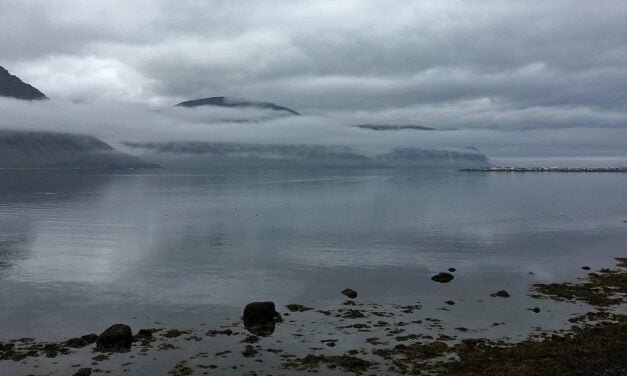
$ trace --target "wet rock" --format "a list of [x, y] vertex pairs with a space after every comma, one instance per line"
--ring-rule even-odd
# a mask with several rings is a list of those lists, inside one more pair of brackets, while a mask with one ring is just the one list
[[444, 302], [448, 305], [455, 305], [455, 302], [451, 300], [447, 301]]
[[529, 310], [535, 313], [539, 313], [540, 312], [540, 308], [536, 307], [535, 307], [531, 309], [529, 309]]
[[81, 348], [87, 346], [89, 343], [84, 339], [79, 337], [77, 338], [72, 338], [67, 340], [65, 344], [67, 347], [74, 348]]
[[341, 317], [346, 318], [354, 319], [358, 318], [362, 318], [366, 316], [360, 311], [355, 309], [348, 309], [344, 311], [342, 311]]
[[94, 334], [88, 334], [90, 335], [85, 335], [80, 337], [72, 338], [68, 340], [65, 342], [65, 346], [72, 348], [81, 348], [94, 343], [98, 340], [98, 335]]
[[92, 369], [90, 368], [80, 368], [75, 374], [74, 372], [74, 376], [90, 376], [92, 373]]
[[348, 288], [342, 290], [341, 293], [351, 299], [353, 299], [357, 298], [358, 295], [356, 291], [352, 289]]
[[250, 335], [240, 342], [250, 343], [252, 344], [258, 342], [260, 338], [254, 335]]
[[436, 275], [431, 277], [431, 280], [441, 283], [447, 283], [454, 279], [454, 277], [452, 274], [445, 272], [441, 272]]
[[172, 329], [160, 335], [167, 338], [176, 338], [184, 334], [189, 334], [189, 332], [185, 331], [180, 331], [176, 329]]
[[233, 331], [231, 329], [228, 329], [220, 331], [216, 330], [210, 330], [205, 334], [210, 337], [214, 337], [220, 334], [229, 336], [233, 335]]
[[297, 304], [288, 304], [286, 307], [292, 312], [304, 312], [310, 310], [314, 309], [313, 308], [304, 306], [305, 305]]
[[451, 267], [452, 268], [448, 268], [448, 271], [451, 272], [451, 273], [456, 271], [456, 269]]
[[243, 351], [242, 350], [242, 355], [247, 358], [255, 357], [258, 353], [258, 351], [251, 345], [247, 345]]
[[91, 334], [85, 335], [81, 337], [84, 340], [89, 344], [92, 344], [96, 342], [98, 338], [98, 335], [93, 333]]
[[248, 331], [255, 335], [264, 336], [268, 336], [274, 332], [276, 322], [281, 321], [281, 316], [275, 309], [275, 304], [272, 302], [253, 302], [245, 306], [243, 317], [244, 325]]
[[588, 266], [582, 266], [582, 268], [580, 269], [586, 270], [590, 270], [592, 269]]
[[114, 324], [103, 332], [98, 338], [96, 348], [97, 351], [106, 352], [126, 352], [130, 350], [133, 338], [131, 329], [128, 325], [122, 324]]
[[139, 340], [148, 340], [152, 338], [154, 333], [158, 330], [154, 329], [140, 329], [136, 335], [135, 336], [136, 339]]
[[500, 290], [495, 293], [490, 294], [491, 297], [496, 297], [509, 298], [510, 296], [510, 295], [507, 291], [503, 290]]

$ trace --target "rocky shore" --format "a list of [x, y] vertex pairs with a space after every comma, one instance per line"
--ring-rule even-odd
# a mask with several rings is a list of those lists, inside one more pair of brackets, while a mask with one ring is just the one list
[[[536, 284], [530, 287], [529, 296], [540, 301], [550, 300], [558, 304], [579, 304], [588, 308], [586, 313], [560, 319], [568, 324], [560, 330], [545, 330], [539, 327], [524, 340], [516, 341], [506, 338], [489, 338], [477, 335], [482, 331], [463, 327], [445, 328], [442, 319], [422, 316], [422, 304], [403, 305], [371, 303], [358, 301], [358, 291], [348, 288], [340, 292], [348, 299], [334, 309], [326, 310], [295, 303], [279, 308], [272, 302], [254, 302], [243, 308], [243, 316], [219, 327], [167, 328], [157, 322], [153, 328], [135, 329], [123, 324], [115, 324], [98, 334], [88, 334], [58, 342], [41, 342], [31, 338], [0, 340], [0, 374], [68, 374], [81, 375], [104, 374], [166, 374], [177, 375], [210, 374], [299, 374], [304, 373], [375, 375], [388, 374], [455, 375], [627, 375], [627, 258], [618, 258], [616, 267], [591, 272], [579, 281], [560, 283]], [[455, 283], [453, 277], [454, 269], [433, 276], [433, 283]], [[509, 299], [509, 291], [495, 289], [486, 299]], [[441, 312], [455, 309], [456, 301], [444, 300]], [[528, 315], [544, 314], [539, 307], [528, 307]], [[149, 366], [156, 361], [169, 364], [166, 368]], [[492, 326], [507, 325], [503, 321]], [[455, 335], [444, 333], [454, 329]]]

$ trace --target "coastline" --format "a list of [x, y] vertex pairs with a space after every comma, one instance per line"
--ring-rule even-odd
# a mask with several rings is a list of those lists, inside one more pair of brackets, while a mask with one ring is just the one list
[[[575, 317], [562, 317], [570, 326], [557, 330], [544, 330], [540, 328], [521, 341], [486, 338], [473, 328], [453, 327], [457, 335], [442, 335], [443, 323], [438, 317], [418, 317], [423, 307], [419, 304], [409, 305], [362, 303], [359, 298], [347, 300], [334, 310], [324, 310], [297, 304], [277, 308], [282, 314], [282, 320], [272, 329], [289, 335], [295, 342], [276, 340], [273, 334], [267, 336], [251, 334], [238, 318], [233, 318], [230, 325], [214, 328], [207, 326], [173, 329], [160, 326], [140, 330], [133, 328], [134, 338], [129, 352], [96, 352], [97, 334], [91, 334], [54, 343], [40, 342], [30, 338], [0, 340], [0, 369], [17, 370], [35, 369], [37, 374], [47, 374], [52, 365], [63, 365], [65, 374], [87, 375], [126, 372], [139, 375], [145, 367], [135, 368], [141, 358], [167, 358], [171, 368], [160, 372], [178, 375], [227, 373], [240, 374], [298, 374], [304, 371], [345, 374], [378, 374], [513, 375], [543, 374], [552, 375], [623, 375], [627, 370], [627, 361], [620, 355], [627, 351], [627, 317], [625, 313], [627, 292], [627, 259], [618, 257], [617, 266], [589, 273], [584, 280], [562, 283], [536, 284], [530, 287], [530, 296], [535, 299], [550, 300], [558, 304], [585, 303], [590, 310]], [[507, 292], [497, 291], [489, 299], [507, 299]], [[444, 310], [455, 310], [455, 301], [445, 301]], [[538, 307], [529, 307], [529, 315], [542, 314]], [[176, 350], [185, 350], [187, 356], [182, 356]]]

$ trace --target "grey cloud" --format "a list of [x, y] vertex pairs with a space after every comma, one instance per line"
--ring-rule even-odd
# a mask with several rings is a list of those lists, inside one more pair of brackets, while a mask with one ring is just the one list
[[[218, 129], [221, 118], [189, 119], [189, 114], [172, 115], [169, 106], [186, 99], [223, 95], [275, 102], [310, 116], [291, 121], [294, 128], [281, 132], [305, 139], [309, 131], [324, 140], [346, 135], [346, 125], [364, 123], [415, 124], [448, 130], [471, 130], [473, 144], [484, 142], [476, 131], [481, 130], [513, 146], [499, 148], [500, 152], [509, 153], [517, 147], [500, 130], [527, 131], [525, 136], [515, 138], [531, 150], [549, 139], [562, 149], [566, 132], [591, 137], [590, 147], [601, 148], [601, 141], [607, 142], [608, 152], [621, 153], [621, 141], [601, 135], [618, 135], [627, 125], [627, 67], [627, 5], [622, 1], [574, 2], [564, 0], [512, 2], [489, 0], [476, 2], [456, 1], [280, 1], [118, 1], [88, 2], [76, 0], [40, 1], [0, 0], [0, 63], [57, 100], [91, 103], [90, 112], [102, 117], [112, 102], [134, 102], [128, 116], [138, 122], [155, 122], [164, 138], [170, 124], [186, 124], [169, 132], [203, 132], [201, 128]], [[223, 137], [238, 132], [251, 132], [250, 137], [276, 137], [271, 130], [286, 120], [275, 120], [253, 129], [251, 124], [230, 125], [211, 137]], [[132, 133], [133, 122], [117, 119], [128, 127], [110, 125], [124, 136]], [[159, 108], [159, 115], [142, 118], [143, 108]], [[456, 144], [448, 132], [441, 142]], [[554, 129], [557, 138], [541, 133], [546, 129]], [[320, 130], [328, 130], [332, 136], [324, 138]], [[65, 115], [58, 115], [56, 123], [63, 123]], [[595, 135], [586, 129], [599, 129]]]

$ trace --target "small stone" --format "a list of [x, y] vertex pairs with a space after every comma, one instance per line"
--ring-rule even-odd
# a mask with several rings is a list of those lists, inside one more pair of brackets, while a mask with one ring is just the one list
[[255, 356], [259, 353], [258, 352], [252, 345], [247, 345], [243, 352], [242, 350], [242, 355], [247, 358], [250, 358]]
[[453, 267], [449, 268], [448, 267], [448, 271], [452, 273], [456, 271], [456, 268], [451, 268]]
[[357, 298], [358, 295], [356, 291], [349, 288], [345, 288], [347, 289], [342, 290], [341, 293], [349, 298], [353, 299]]
[[67, 340], [65, 344], [67, 347], [74, 348], [81, 348], [86, 346], [89, 344], [85, 339], [81, 338], [72, 338], [68, 340]]
[[582, 266], [582, 269], [585, 270], [589, 270], [592, 269], [588, 266]]
[[510, 296], [510, 295], [507, 291], [503, 290], [500, 290], [495, 293], [490, 294], [491, 297], [496, 297], [509, 298]]
[[444, 302], [449, 305], [455, 305], [455, 302], [451, 300]]
[[90, 368], [80, 368], [75, 374], [74, 372], [74, 376], [90, 376], [92, 373], [92, 369]]
[[536, 307], [531, 309], [530, 310], [535, 313], [539, 313], [540, 312], [540, 308]]
[[444, 272], [441, 272], [436, 275], [431, 277], [431, 280], [441, 283], [447, 283], [454, 279], [454, 277], [452, 274]]
[[92, 344], [96, 342], [98, 338], [98, 336], [99, 335], [91, 333], [93, 334], [83, 335], [81, 338], [87, 342], [88, 344]]
[[292, 312], [304, 312], [310, 310], [314, 309], [313, 308], [304, 306], [305, 305], [297, 304], [289, 304], [285, 307]]

